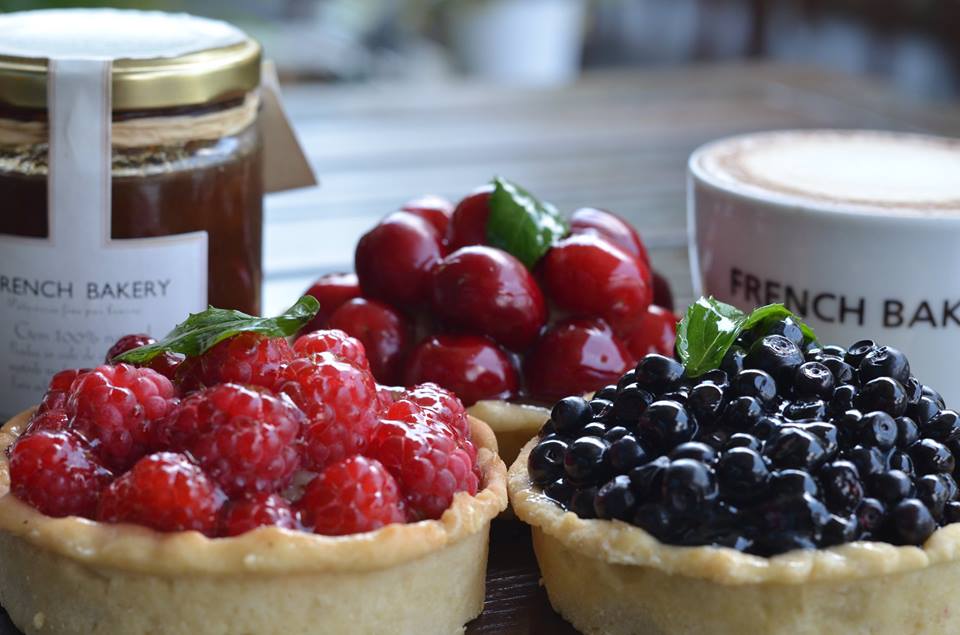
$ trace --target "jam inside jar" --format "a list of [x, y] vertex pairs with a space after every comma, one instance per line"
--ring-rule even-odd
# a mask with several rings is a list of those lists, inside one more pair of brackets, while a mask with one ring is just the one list
[[[261, 141], [256, 119], [256, 93], [217, 104], [161, 110], [113, 113], [111, 235], [113, 239], [151, 238], [205, 231], [208, 236], [208, 303], [256, 315], [260, 313], [261, 283], [263, 178]], [[27, 144], [22, 133], [15, 139], [5, 138], [0, 130], [0, 201], [16, 201], [16, 205], [0, 213], [0, 234], [41, 238], [48, 236], [47, 142], [40, 136]], [[25, 128], [44, 125], [45, 112], [1, 107], [0, 118], [23, 122]]]

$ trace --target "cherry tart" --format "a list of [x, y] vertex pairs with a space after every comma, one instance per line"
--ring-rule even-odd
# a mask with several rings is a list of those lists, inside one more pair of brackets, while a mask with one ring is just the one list
[[[0, 431], [0, 602], [24, 633], [150, 634], [459, 632], [482, 608], [490, 520], [506, 507], [505, 472], [493, 434], [485, 423], [468, 415], [455, 395], [429, 383], [406, 390], [384, 390], [374, 382], [362, 344], [340, 331], [319, 331], [290, 345], [284, 338], [244, 332], [228, 338], [198, 356], [154, 360], [139, 367], [121, 362], [56, 375], [40, 406], [9, 421]], [[134, 338], [110, 352], [110, 359], [151, 342]]]

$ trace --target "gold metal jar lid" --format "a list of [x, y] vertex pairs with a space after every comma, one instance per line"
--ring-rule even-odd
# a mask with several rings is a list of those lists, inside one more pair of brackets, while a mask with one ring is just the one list
[[242, 31], [224, 22], [184, 14], [110, 9], [56, 9], [0, 14], [0, 104], [27, 109], [45, 109], [47, 105], [47, 68], [49, 58], [93, 57], [113, 59], [112, 91], [114, 111], [151, 110], [210, 104], [240, 97], [260, 86], [261, 46]]

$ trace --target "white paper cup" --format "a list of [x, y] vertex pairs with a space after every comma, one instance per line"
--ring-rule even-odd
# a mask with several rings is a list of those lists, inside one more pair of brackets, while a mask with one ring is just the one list
[[709, 143], [692, 153], [688, 167], [688, 224], [695, 293], [708, 294], [744, 309], [778, 301], [805, 318], [823, 342], [846, 346], [866, 337], [904, 351], [917, 378], [940, 391], [954, 408], [960, 407], [960, 373], [956, 372], [960, 341], [960, 140], [918, 135], [863, 131], [809, 130], [750, 134]]

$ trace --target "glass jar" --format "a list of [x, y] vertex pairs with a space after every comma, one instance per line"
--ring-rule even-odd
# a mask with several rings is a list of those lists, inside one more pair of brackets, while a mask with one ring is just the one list
[[255, 41], [227, 23], [184, 15], [107, 9], [33, 11], [0, 15], [0, 177], [0, 360], [0, 415], [36, 402], [48, 377], [60, 369], [100, 364], [111, 343], [126, 333], [144, 332], [159, 338], [191, 312], [210, 305], [256, 314], [260, 311], [263, 175], [258, 123], [261, 49]]

